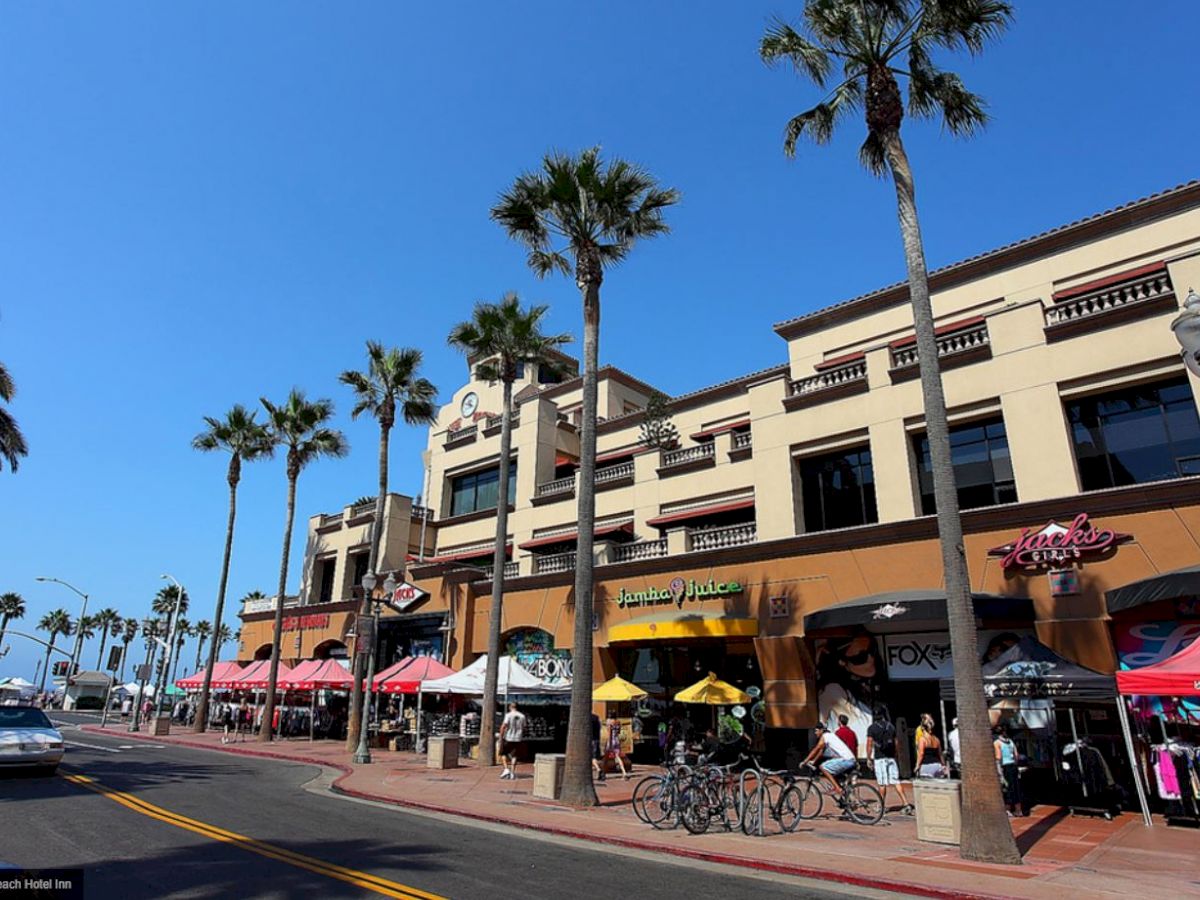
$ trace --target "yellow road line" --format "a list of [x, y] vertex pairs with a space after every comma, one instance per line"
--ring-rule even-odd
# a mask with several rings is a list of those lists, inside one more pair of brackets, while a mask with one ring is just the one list
[[440, 896], [357, 870], [348, 868], [301, 854], [205, 823], [149, 803], [131, 794], [110, 788], [85, 775], [63, 773], [63, 777], [72, 783], [102, 795], [127, 808], [146, 816], [217, 841], [230, 844], [265, 857], [270, 858], [386, 896], [408, 900], [445, 900]]

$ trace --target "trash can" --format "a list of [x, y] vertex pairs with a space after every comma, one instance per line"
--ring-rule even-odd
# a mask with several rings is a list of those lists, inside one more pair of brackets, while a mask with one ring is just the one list
[[430, 737], [428, 743], [427, 767], [433, 769], [446, 769], [458, 767], [460, 747], [460, 739], [456, 734]]
[[171, 716], [157, 716], [154, 722], [154, 736], [164, 736], [170, 734]]
[[960, 844], [961, 826], [961, 781], [953, 779], [915, 779], [912, 783], [914, 797], [918, 840], [956, 845]]
[[559, 799], [561, 791], [565, 761], [565, 754], [536, 754], [534, 762], [534, 778], [532, 792], [532, 797], [544, 799]]

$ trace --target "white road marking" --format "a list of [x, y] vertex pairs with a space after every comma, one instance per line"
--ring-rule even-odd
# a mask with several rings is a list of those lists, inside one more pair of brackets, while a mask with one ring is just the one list
[[105, 746], [73, 741], [65, 741], [67, 746], [76, 747], [81, 747], [89, 749], [99, 750], [112, 753], [120, 753], [121, 750]]

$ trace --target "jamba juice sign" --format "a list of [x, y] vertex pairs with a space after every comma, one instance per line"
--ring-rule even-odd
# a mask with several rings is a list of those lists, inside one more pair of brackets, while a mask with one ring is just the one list
[[1095, 526], [1085, 513], [1079, 513], [1067, 527], [1052, 520], [1039, 530], [1024, 529], [1013, 542], [988, 550], [989, 556], [1000, 556], [1003, 569], [1033, 568], [1064, 563], [1098, 555], [1119, 543], [1129, 540], [1131, 536]]
[[653, 587], [633, 592], [621, 588], [616, 599], [619, 608], [654, 605], [661, 603], [672, 603], [681, 608], [685, 600], [702, 600], [708, 598], [740, 594], [744, 587], [736, 581], [718, 582], [712, 579], [705, 583], [690, 579], [675, 577], [664, 590]]

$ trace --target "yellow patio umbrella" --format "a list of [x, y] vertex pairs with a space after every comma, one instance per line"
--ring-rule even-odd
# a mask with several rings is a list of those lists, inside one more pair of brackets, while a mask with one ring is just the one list
[[619, 702], [628, 702], [646, 697], [648, 692], [617, 675], [594, 689], [592, 698], [596, 701]]
[[681, 691], [675, 695], [675, 700], [684, 703], [712, 705], [726, 705], [743, 704], [751, 702], [751, 696], [732, 685], [717, 678], [711, 671], [706, 678], [694, 685]]

